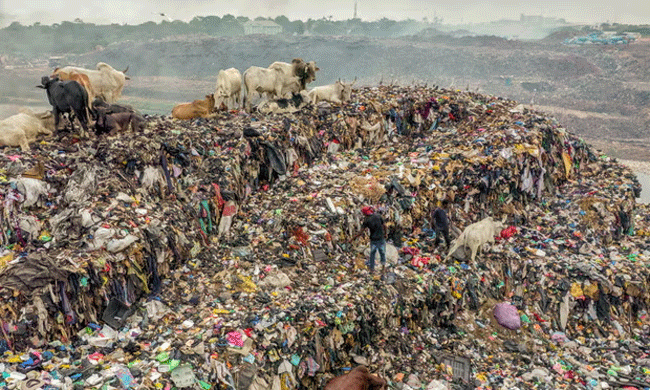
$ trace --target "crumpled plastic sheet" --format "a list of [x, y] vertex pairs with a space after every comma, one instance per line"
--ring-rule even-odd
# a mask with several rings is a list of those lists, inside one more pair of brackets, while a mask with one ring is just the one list
[[507, 302], [503, 302], [496, 305], [494, 309], [494, 315], [499, 325], [512, 330], [515, 330], [521, 327], [521, 320], [516, 307]]

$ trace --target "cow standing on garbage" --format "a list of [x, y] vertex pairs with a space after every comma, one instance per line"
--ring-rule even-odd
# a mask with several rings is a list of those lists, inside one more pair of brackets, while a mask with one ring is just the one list
[[58, 77], [52, 78], [44, 75], [41, 79], [41, 84], [36, 87], [46, 90], [48, 101], [53, 107], [52, 111], [54, 118], [54, 129], [58, 129], [60, 116], [65, 113], [69, 113], [71, 127], [74, 129], [73, 120], [73, 114], [78, 119], [84, 132], [88, 133], [88, 95], [86, 89], [77, 82], [73, 80], [63, 81], [59, 80]]
[[294, 58], [291, 63], [281, 62], [274, 62], [267, 68], [279, 71], [286, 76], [282, 78], [285, 82], [284, 88], [290, 87], [285, 83], [292, 77], [297, 77], [299, 81], [299, 89], [302, 90], [306, 89], [306, 85], [316, 80], [316, 72], [321, 69], [316, 65], [315, 61], [306, 62], [300, 58]]
[[299, 77], [288, 75], [277, 69], [273, 69], [263, 68], [255, 66], [251, 66], [243, 73], [243, 81], [244, 93], [243, 104], [246, 110], [250, 112], [253, 98], [254, 100], [266, 93], [269, 99], [274, 99], [281, 98], [286, 94], [290, 92], [298, 93], [301, 90]]
[[97, 119], [95, 125], [96, 133], [97, 135], [104, 134], [108, 134], [112, 136], [121, 131], [127, 131], [130, 127], [132, 131], [140, 132], [144, 130], [145, 126], [145, 118], [138, 114], [133, 112], [107, 113], [102, 109], [98, 109]]
[[462, 247], [468, 247], [471, 251], [471, 262], [474, 262], [476, 255], [481, 247], [486, 243], [495, 243], [494, 237], [500, 233], [505, 226], [503, 221], [494, 221], [492, 217], [488, 217], [480, 221], [466, 227], [458, 238], [456, 239], [447, 256], [447, 260], [453, 255], [456, 250]]
[[[108, 103], [114, 103], [120, 98], [127, 79], [130, 79], [124, 74], [128, 71], [128, 67], [123, 71], [116, 70], [111, 66], [103, 62], [98, 62], [95, 69], [87, 69], [78, 67], [70, 66], [55, 69], [52, 75], [62, 75], [61, 79], [65, 79], [68, 75], [77, 73], [86, 75], [91, 86], [87, 91], [90, 96], [95, 97], [99, 97]], [[92, 98], [88, 100], [92, 103]]]
[[217, 77], [216, 89], [214, 95], [216, 108], [219, 108], [223, 103], [229, 110], [236, 106], [241, 108], [242, 78], [241, 73], [235, 68], [230, 68], [225, 70], [220, 70]]
[[76, 81], [79, 84], [86, 89], [88, 95], [89, 109], [93, 108], [89, 106], [95, 98], [95, 93], [89, 78], [88, 75], [74, 71], [67, 72], [61, 71], [58, 67], [50, 76], [51, 78], [58, 77], [61, 81], [70, 80]]

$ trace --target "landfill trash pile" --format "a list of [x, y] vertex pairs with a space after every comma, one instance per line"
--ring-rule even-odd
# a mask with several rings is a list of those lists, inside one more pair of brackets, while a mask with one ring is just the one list
[[[650, 230], [645, 206], [634, 203], [640, 188], [630, 170], [589, 147], [554, 120], [509, 100], [462, 91], [381, 86], [356, 90], [350, 104], [340, 107], [323, 103], [293, 114], [263, 116], [230, 110], [212, 119], [176, 122], [166, 117], [148, 117], [144, 132], [85, 139], [63, 132], [23, 153], [6, 147], [0, 157], [0, 244], [0, 324], [0, 388], [218, 388], [253, 389], [322, 388], [328, 380], [362, 363], [399, 389], [492, 388], [562, 388], [650, 387], [648, 292], [650, 249], [645, 242]], [[494, 245], [483, 247], [473, 263], [462, 249], [450, 255], [435, 245], [429, 214], [444, 198], [452, 203], [448, 213], [456, 231], [489, 216], [506, 222]], [[384, 215], [389, 232], [388, 267], [380, 276], [369, 273], [364, 263], [368, 256], [363, 241], [348, 241], [362, 224], [360, 208], [369, 204]]]

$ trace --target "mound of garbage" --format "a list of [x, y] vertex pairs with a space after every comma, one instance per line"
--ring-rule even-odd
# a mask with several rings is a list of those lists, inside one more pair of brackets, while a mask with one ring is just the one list
[[[145, 131], [85, 139], [64, 131], [33, 146], [28, 154], [6, 147], [0, 157], [0, 325], [0, 388], [154, 388], [253, 389], [322, 388], [329, 379], [362, 363], [399, 389], [492, 388], [565, 388], [650, 387], [648, 292], [650, 249], [645, 240], [650, 223], [644, 206], [634, 202], [641, 188], [630, 170], [589, 147], [553, 119], [509, 100], [462, 91], [381, 86], [356, 90], [351, 103], [340, 107], [324, 103], [292, 114], [262, 116], [231, 110], [209, 120], [175, 121], [159, 116], [148, 117]], [[441, 200], [450, 200], [449, 216], [457, 231], [490, 215], [508, 223], [493, 245], [484, 247], [474, 263], [463, 250], [449, 255], [435, 245], [429, 214]], [[390, 231], [389, 265], [380, 276], [369, 273], [364, 263], [368, 255], [363, 240], [349, 241], [362, 225], [361, 206], [372, 205], [384, 216]]]

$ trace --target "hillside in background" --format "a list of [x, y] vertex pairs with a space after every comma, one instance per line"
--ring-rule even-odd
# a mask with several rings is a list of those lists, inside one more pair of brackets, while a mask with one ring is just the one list
[[[327, 18], [302, 20], [290, 20], [284, 16], [273, 18], [256, 17], [253, 21], [247, 17], [227, 14], [222, 17], [216, 16], [197, 16], [188, 22], [177, 20], [164, 20], [159, 23], [151, 21], [137, 25], [122, 25], [115, 23], [108, 25], [98, 25], [91, 23], [86, 23], [79, 19], [48, 25], [38, 23], [28, 26], [15, 22], [0, 30], [0, 53], [13, 57], [32, 59], [45, 55], [64, 55], [68, 53], [82, 53], [102, 47], [126, 41], [140, 42], [183, 35], [203, 35], [215, 37], [241, 36], [254, 33], [263, 33], [290, 36], [361, 36], [379, 38], [393, 38], [414, 35], [426, 30], [433, 30], [460, 35], [492, 35], [512, 39], [540, 39], [556, 31], [568, 28], [573, 30], [577, 29], [590, 28], [572, 25], [561, 19], [521, 15], [519, 20], [502, 20], [486, 23], [458, 25], [444, 24], [442, 18], [415, 20], [392, 20], [385, 17], [379, 20], [369, 21], [354, 17], [346, 20], [333, 20], [331, 16]], [[606, 28], [616, 29], [621, 27], [607, 25]], [[639, 33], [650, 34], [650, 30], [643, 30]]]

